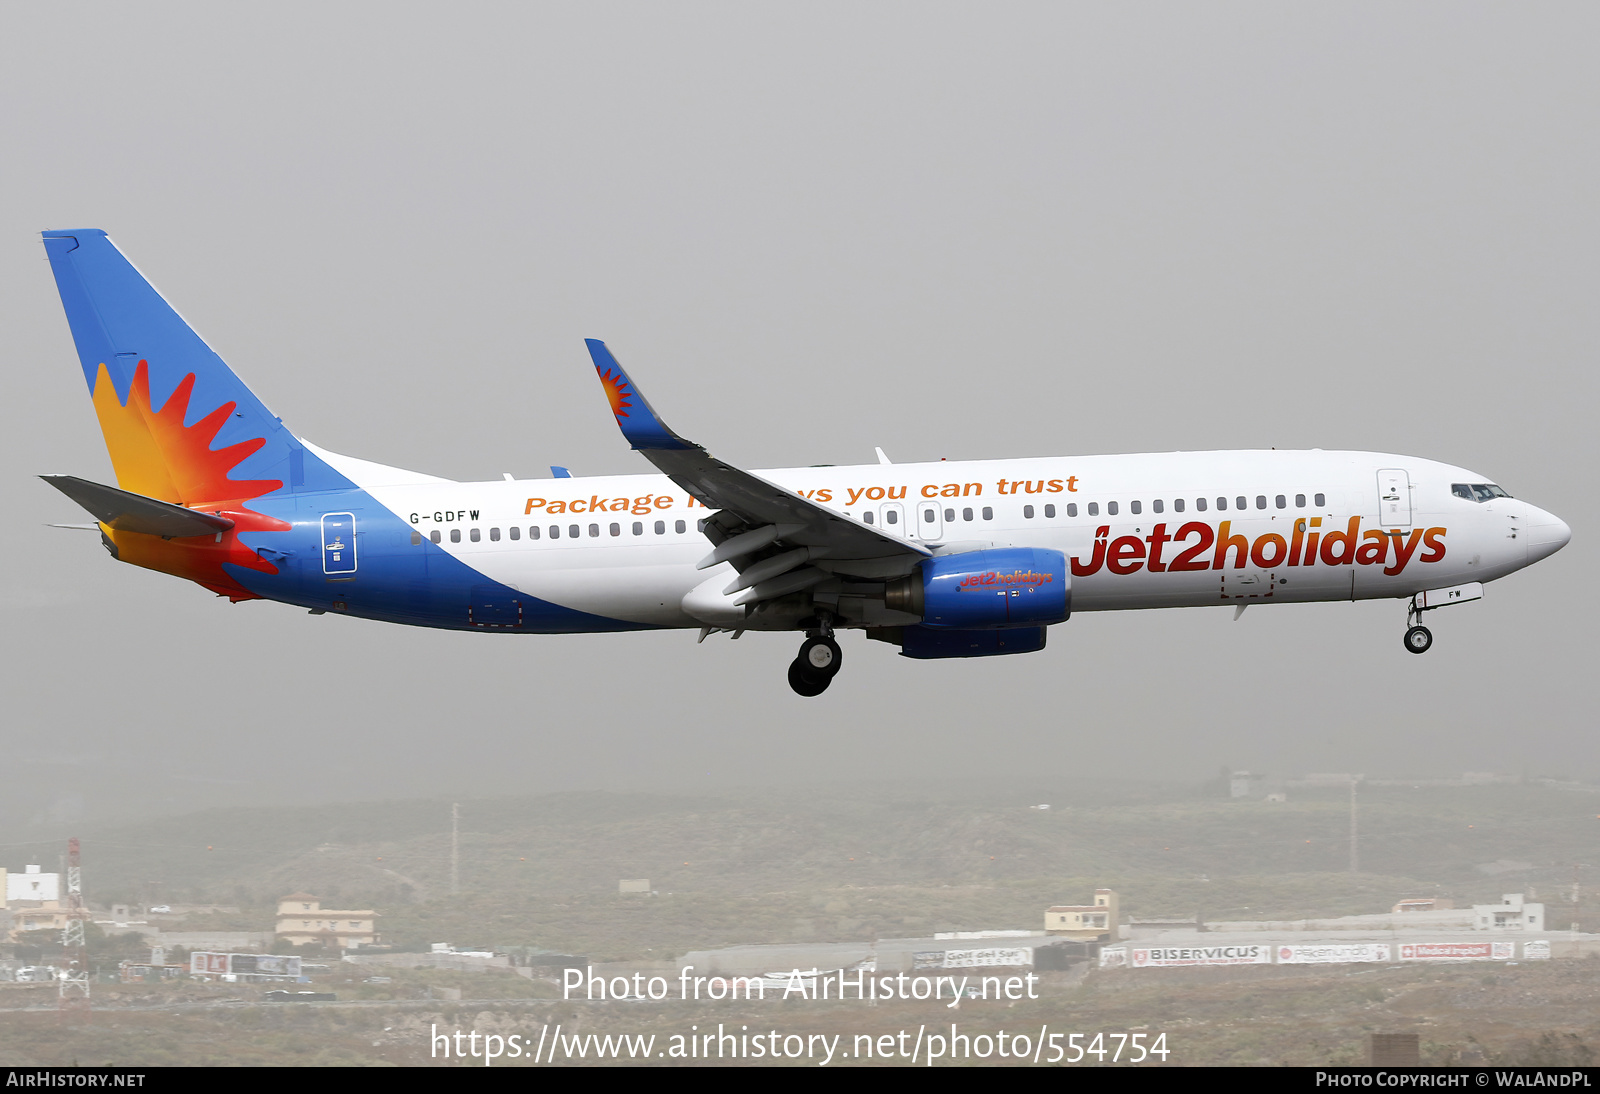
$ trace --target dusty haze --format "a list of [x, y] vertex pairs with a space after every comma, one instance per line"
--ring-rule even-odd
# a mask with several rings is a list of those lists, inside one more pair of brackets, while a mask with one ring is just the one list
[[[1600, 13], [1593, 5], [580, 4], [7, 6], [0, 16], [0, 320], [9, 337], [0, 497], [9, 519], [4, 582], [6, 825], [215, 804], [629, 787], [673, 788], [1051, 773], [1201, 780], [1223, 763], [1274, 771], [1600, 773], [1593, 716], [1595, 386]], [[37, 232], [102, 227], [296, 433], [335, 451], [456, 478], [649, 471], [611, 422], [581, 339], [606, 338], [674, 428], [744, 467], [927, 459], [1273, 446], [1376, 449], [1458, 462], [1568, 521], [1573, 544], [1468, 606], [1432, 617], [1433, 652], [1405, 654], [1401, 602], [1270, 607], [1233, 622], [1227, 608], [1077, 616], [1037, 656], [925, 664], [849, 635], [843, 674], [823, 699], [799, 700], [783, 682], [795, 638], [754, 634], [695, 645], [693, 632], [556, 637], [432, 633], [260, 603], [230, 606], [189, 583], [113, 563], [91, 535], [43, 527], [84, 517], [34, 474], [112, 475]]]

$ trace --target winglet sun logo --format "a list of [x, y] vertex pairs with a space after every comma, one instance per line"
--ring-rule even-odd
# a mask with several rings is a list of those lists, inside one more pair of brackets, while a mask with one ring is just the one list
[[217, 535], [166, 540], [159, 537], [116, 531], [110, 532], [120, 560], [186, 578], [235, 601], [258, 598], [224, 569], [224, 563], [272, 575], [279, 571], [238, 539], [241, 532], [290, 530], [290, 524], [247, 508], [245, 503], [282, 487], [281, 480], [231, 480], [227, 473], [266, 443], [259, 437], [212, 450], [211, 444], [236, 407], [226, 402], [190, 426], [184, 426], [196, 378], [187, 374], [157, 412], [151, 405], [148, 361], [140, 360], [125, 403], [119, 400], [105, 364], [101, 363], [92, 396], [120, 488], [134, 493], [228, 517], [235, 527]]
[[630, 416], [629, 412], [634, 406], [629, 400], [634, 394], [625, 375], [618, 371], [607, 368], [602, 372], [597, 365], [597, 371], [614, 414], [619, 421]]

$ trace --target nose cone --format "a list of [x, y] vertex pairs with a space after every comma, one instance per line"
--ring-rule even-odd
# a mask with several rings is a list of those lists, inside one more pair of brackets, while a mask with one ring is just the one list
[[1571, 529], [1566, 523], [1552, 514], [1533, 507], [1529, 512], [1527, 558], [1530, 564], [1548, 557], [1567, 545], [1571, 538]]

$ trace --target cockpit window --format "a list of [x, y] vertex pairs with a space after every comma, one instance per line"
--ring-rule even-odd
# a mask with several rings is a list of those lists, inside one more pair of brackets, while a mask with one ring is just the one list
[[1452, 492], [1453, 496], [1480, 503], [1488, 502], [1496, 498], [1511, 498], [1509, 494], [1497, 485], [1484, 483], [1474, 484], [1459, 484], [1452, 484]]

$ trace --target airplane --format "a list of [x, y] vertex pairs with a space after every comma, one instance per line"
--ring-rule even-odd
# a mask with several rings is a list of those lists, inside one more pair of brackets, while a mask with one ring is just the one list
[[1223, 605], [1240, 614], [1251, 605], [1393, 598], [1407, 600], [1404, 649], [1421, 654], [1433, 644], [1424, 613], [1481, 598], [1483, 585], [1546, 558], [1570, 542], [1568, 525], [1471, 470], [1430, 460], [1386, 453], [1288, 450], [1154, 453], [894, 464], [879, 449], [877, 464], [742, 471], [669, 429], [604, 342], [587, 340], [589, 354], [622, 436], [657, 473], [585, 478], [555, 467], [552, 478], [459, 482], [333, 453], [296, 436], [273, 415], [100, 230], [45, 231], [42, 237], [117, 479], [116, 488], [69, 475], [42, 476], [87, 512], [112, 558], [190, 580], [235, 603], [260, 599], [392, 623], [499, 634], [544, 634], [693, 628], [707, 635], [780, 630], [804, 635], [787, 680], [798, 695], [820, 696], [843, 665], [838, 632], [856, 629], [916, 660], [1013, 655], [1043, 650], [1048, 628], [1079, 612]]

